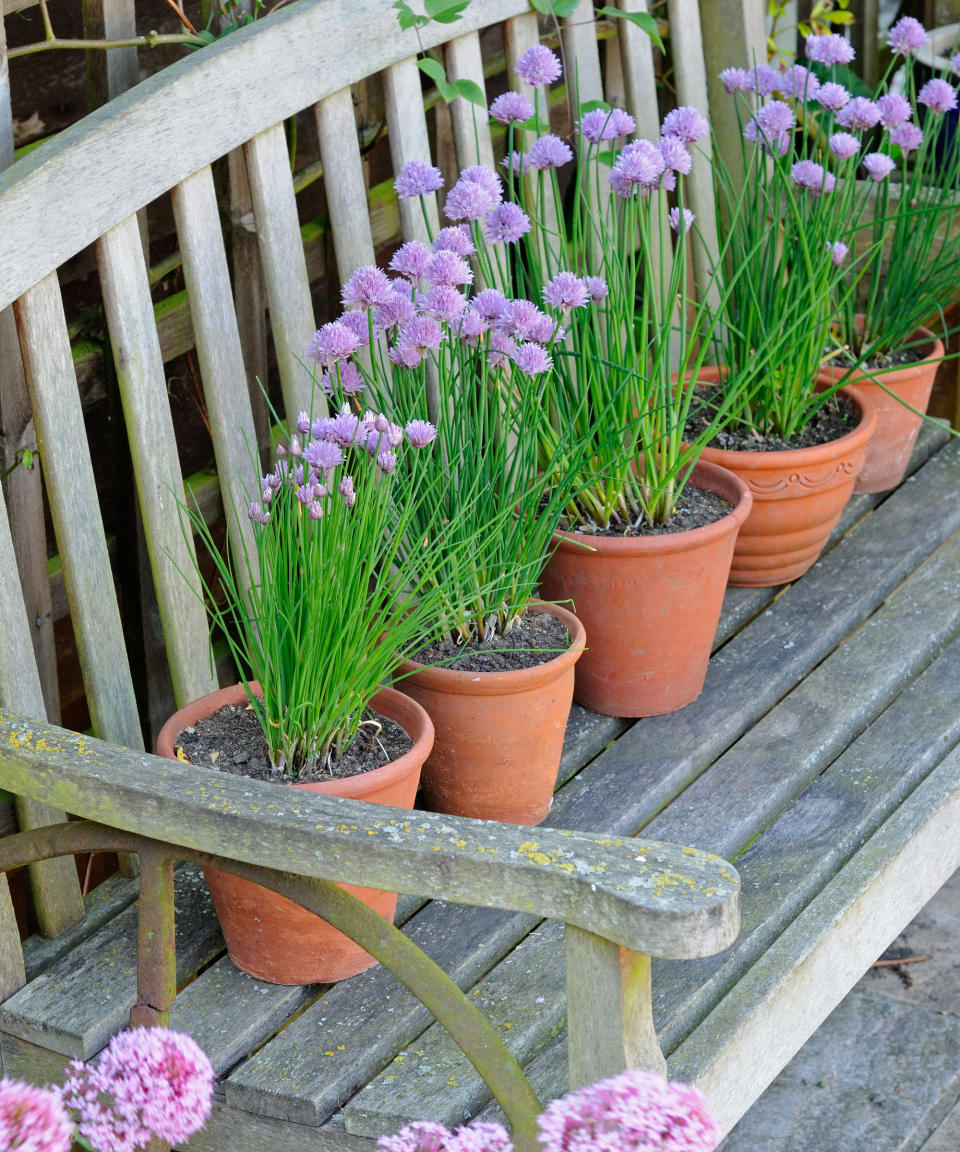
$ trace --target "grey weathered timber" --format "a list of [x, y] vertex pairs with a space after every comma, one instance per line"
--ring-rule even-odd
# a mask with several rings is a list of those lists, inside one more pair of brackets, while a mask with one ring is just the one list
[[563, 41], [568, 71], [567, 80], [568, 92], [575, 119], [577, 110], [575, 106], [578, 97], [580, 103], [603, 99], [603, 87], [593, 5], [591, 0], [581, 0], [574, 12], [562, 21], [563, 31]]
[[[653, 66], [653, 45], [648, 35], [627, 20], [620, 20], [617, 29], [620, 46], [622, 72], [625, 94], [625, 106], [634, 115], [639, 136], [653, 139], [659, 137], [660, 123]], [[626, 12], [648, 12], [648, 0], [618, 0], [617, 7]]]
[[[208, 417], [233, 555], [255, 556], [253, 532], [245, 509], [258, 487], [257, 439], [230, 285], [225, 250], [219, 226], [219, 214], [211, 169], [206, 167], [177, 186], [171, 194], [196, 340]], [[201, 611], [198, 619], [194, 611], [191, 626], [202, 634], [204, 614], [199, 600], [194, 603]]]
[[195, 562], [191, 538], [181, 529], [178, 505], [185, 499], [163, 368], [137, 220], [132, 216], [99, 239], [97, 250], [106, 313], [149, 555], [176, 702], [178, 707], [218, 687], [210, 672], [209, 644], [205, 609], [183, 577], [191, 573]]
[[[112, 98], [133, 87], [139, 80], [137, 49], [134, 45], [103, 51], [91, 51], [86, 54], [87, 101], [89, 108], [99, 107]], [[136, 36], [135, 6], [133, 0], [82, 0], [84, 38], [89, 39], [129, 39]]]
[[[426, 120], [420, 96], [421, 74], [412, 55], [386, 70], [383, 79], [391, 155], [394, 169], [398, 174], [406, 163], [414, 160], [430, 162], [430, 151]], [[421, 198], [412, 198], [401, 200], [399, 206], [402, 229], [404, 239], [428, 242], [430, 232], [435, 234], [440, 224], [435, 193]]]
[[[451, 111], [458, 166], [462, 169], [475, 164], [481, 164], [493, 168], [494, 160], [487, 111], [463, 99], [452, 102]], [[446, 69], [450, 81], [463, 79], [473, 81], [485, 93], [484, 71], [479, 36], [475, 31], [451, 40], [446, 47]]]
[[316, 105], [315, 111], [321, 158], [327, 175], [324, 185], [333, 236], [338, 271], [341, 282], [345, 282], [356, 268], [375, 263], [373, 238], [366, 201], [366, 187], [356, 124], [352, 92], [349, 87], [330, 95]]
[[245, 154], [273, 336], [287, 419], [293, 427], [300, 411], [316, 408], [318, 416], [325, 414], [324, 403], [313, 398], [310, 374], [304, 365], [307, 350], [315, 325], [283, 125], [278, 124], [257, 135], [245, 145]]
[[[68, 1056], [86, 1059], [98, 1052], [116, 1030], [124, 1026], [137, 997], [136, 955], [137, 909], [131, 906], [61, 959], [49, 966], [43, 973], [0, 1006], [0, 1026], [4, 1032]], [[209, 893], [198, 869], [180, 869], [175, 883], [175, 911], [178, 928], [177, 973], [180, 980], [186, 979], [222, 948], [221, 936]]]
[[16, 312], [26, 375], [35, 417], [44, 478], [61, 558], [65, 559], [65, 581], [94, 730], [103, 738], [134, 747], [143, 745], [116, 599], [102, 594], [113, 582], [99, 508], [88, 497], [96, 491], [56, 274], [51, 272], [17, 301]]

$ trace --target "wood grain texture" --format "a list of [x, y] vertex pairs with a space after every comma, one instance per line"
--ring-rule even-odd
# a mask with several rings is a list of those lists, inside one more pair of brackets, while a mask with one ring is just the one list
[[148, 279], [136, 217], [130, 217], [98, 240], [97, 253], [105, 309], [150, 563], [176, 702], [179, 707], [217, 687], [210, 673], [208, 627], [204, 607], [185, 578], [192, 576], [195, 563], [192, 538], [184, 535], [178, 506], [185, 497]]
[[327, 411], [322, 396], [314, 400], [310, 374], [304, 363], [308, 346], [316, 328], [283, 125], [279, 124], [254, 137], [244, 146], [275, 351], [288, 424], [294, 428], [300, 410], [313, 411], [321, 417]]
[[[462, 169], [477, 164], [494, 167], [494, 159], [487, 110], [461, 98], [453, 101], [450, 107], [458, 166]], [[485, 95], [484, 69], [478, 32], [474, 31], [450, 41], [446, 47], [446, 69], [448, 80], [453, 81], [463, 79], [473, 81]]]
[[[617, 25], [626, 107], [636, 119], [638, 136], [653, 139], [659, 138], [660, 125], [652, 42], [647, 34], [628, 20], [620, 20]], [[647, 12], [649, 7], [647, 0], [618, 0], [617, 6], [624, 12]]]
[[604, 99], [598, 43], [596, 37], [596, 25], [592, 0], [581, 0], [574, 12], [562, 20], [562, 31], [568, 74], [565, 81], [568, 86], [571, 104], [576, 115], [576, 104]]
[[[197, 348], [211, 435], [226, 515], [231, 548], [235, 556], [256, 556], [252, 527], [245, 510], [258, 489], [257, 437], [233, 301], [212, 171], [206, 167], [180, 184], [173, 191], [172, 200]], [[195, 600], [190, 627], [198, 627], [205, 615], [200, 602]], [[212, 681], [208, 665], [204, 674]]]
[[[14, 162], [13, 119], [6, 37], [4, 22], [0, 15], [0, 170], [7, 168]], [[2, 11], [6, 12], [6, 0]]]
[[[421, 98], [421, 75], [413, 55], [388, 68], [383, 75], [383, 80], [392, 164], [395, 173], [399, 173], [405, 164], [413, 160], [432, 162], [425, 114]], [[431, 232], [435, 235], [439, 227], [439, 217], [435, 193], [421, 198], [413, 198], [403, 199], [398, 203], [404, 240], [416, 239], [428, 244]]]
[[[0, 1007], [0, 1030], [68, 1056], [86, 1059], [99, 1051], [113, 1033], [126, 1025], [129, 1013], [137, 998], [136, 950], [137, 930], [137, 907], [130, 907], [38, 976]], [[175, 911], [177, 927], [177, 977], [181, 982], [222, 949], [222, 940], [210, 897], [199, 869], [182, 869], [177, 872], [175, 887]]]
[[137, 748], [143, 744], [116, 599], [102, 593], [113, 584], [70, 349], [68, 336], [56, 274], [49, 275], [17, 301], [16, 312], [24, 366], [36, 422], [44, 479], [53, 519], [93, 727], [103, 739]]
[[[136, 46], [126, 46], [98, 52], [87, 52], [86, 57], [87, 106], [91, 109], [100, 106], [134, 86], [139, 80], [138, 56]], [[134, 0], [82, 0], [83, 34], [86, 39], [128, 39], [137, 36]]]
[[[0, 233], [6, 240], [0, 252], [0, 309], [7, 306], [27, 288], [106, 231], [202, 167], [280, 122], [368, 75], [414, 57], [421, 47], [414, 31], [400, 32], [394, 11], [379, 0], [310, 0], [284, 9], [172, 65], [28, 154], [0, 179]], [[456, 25], [431, 24], [418, 31], [424, 50], [528, 10], [527, 0], [487, 0], [469, 7]], [[317, 67], [317, 45], [350, 43], [359, 47], [355, 51], [329, 53]], [[204, 108], [204, 133], [181, 110]], [[110, 196], [102, 195], [106, 173], [120, 174], [110, 182]], [[91, 192], [81, 203], [77, 192]]]
[[357, 267], [375, 264], [374, 244], [367, 202], [366, 184], [358, 137], [352, 92], [349, 86], [327, 97], [315, 106], [315, 111], [321, 158], [326, 175], [324, 186], [340, 282], [345, 282]]
[[375, 1141], [350, 1136], [340, 1128], [333, 1129], [307, 1126], [253, 1115], [215, 1100], [212, 1115], [203, 1129], [190, 1139], [190, 1152], [230, 1152], [237, 1150], [244, 1152], [375, 1152]]

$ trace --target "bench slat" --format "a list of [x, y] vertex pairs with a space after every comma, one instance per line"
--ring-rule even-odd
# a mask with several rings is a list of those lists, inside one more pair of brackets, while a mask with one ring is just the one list
[[[171, 194], [193, 324], [212, 439], [233, 554], [256, 557], [253, 530], [246, 512], [248, 502], [257, 495], [259, 469], [255, 466], [257, 437], [254, 423], [220, 223], [219, 211], [211, 168], [204, 168], [177, 186]], [[192, 624], [202, 632], [207, 624], [201, 615], [201, 622]]]
[[[478, 163], [493, 168], [494, 160], [488, 115], [486, 110], [462, 98], [453, 101], [450, 107], [457, 160], [460, 170]], [[453, 38], [446, 46], [446, 69], [448, 80], [453, 81], [462, 79], [474, 81], [485, 95], [485, 81], [479, 34], [475, 31]]]
[[352, 92], [350, 88], [344, 88], [315, 105], [320, 154], [325, 173], [324, 186], [340, 282], [345, 282], [357, 267], [375, 264], [374, 244], [367, 204], [367, 193], [356, 125]]
[[143, 743], [116, 598], [102, 592], [113, 587], [113, 581], [70, 349], [69, 339], [56, 273], [47, 276], [19, 299], [15, 306], [27, 380], [36, 421], [44, 478], [61, 558], [73, 626], [94, 730], [106, 741], [139, 749]]
[[577, 102], [584, 103], [604, 98], [594, 11], [592, 0], [579, 0], [579, 4], [572, 14], [562, 20], [563, 38], [567, 67], [565, 80], [574, 117], [577, 118]]
[[[407, 162], [415, 160], [431, 163], [431, 157], [426, 119], [422, 104], [421, 73], [416, 64], [415, 57], [411, 56], [388, 68], [383, 74], [383, 82], [392, 162], [395, 173], [399, 173]], [[421, 207], [421, 199], [416, 197], [399, 201], [399, 209], [404, 240], [419, 240], [424, 243], [429, 243], [429, 234]], [[439, 228], [439, 217], [435, 193], [421, 198], [434, 236]]]
[[[628, 20], [620, 20], [617, 25], [627, 110], [635, 117], [639, 137], [657, 139], [660, 131], [660, 119], [658, 106], [652, 42], [647, 34]], [[618, 0], [617, 5], [623, 12], [648, 12], [648, 0]]]
[[278, 124], [247, 141], [245, 151], [274, 344], [288, 424], [295, 428], [299, 411], [313, 411], [316, 416], [326, 415], [326, 406], [321, 393], [313, 398], [310, 371], [304, 367], [307, 349], [316, 329], [283, 124]]
[[211, 674], [206, 611], [180, 573], [191, 575], [194, 563], [192, 540], [182, 532], [176, 502], [184, 499], [183, 484], [137, 217], [130, 217], [100, 238], [97, 249], [103, 295], [143, 522], [174, 691], [178, 707], [217, 687]]

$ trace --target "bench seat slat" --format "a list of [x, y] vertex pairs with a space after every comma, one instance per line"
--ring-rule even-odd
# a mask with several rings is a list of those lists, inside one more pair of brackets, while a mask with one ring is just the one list
[[176, 701], [179, 707], [217, 687], [211, 675], [206, 611], [183, 577], [192, 574], [194, 562], [192, 540], [182, 532], [176, 503], [185, 497], [163, 366], [137, 218], [131, 216], [100, 238], [97, 249], [103, 295], [149, 556]]

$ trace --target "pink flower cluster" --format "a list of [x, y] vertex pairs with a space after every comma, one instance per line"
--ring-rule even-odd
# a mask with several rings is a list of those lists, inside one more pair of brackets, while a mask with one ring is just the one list
[[[182, 1144], [203, 1127], [210, 1114], [214, 1072], [207, 1057], [191, 1037], [162, 1028], [139, 1028], [120, 1033], [111, 1040], [96, 1066], [73, 1060], [61, 1093], [63, 1105], [78, 1115], [80, 1135], [98, 1152], [134, 1152], [145, 1147], [155, 1138], [171, 1144]], [[37, 1144], [38, 1152], [46, 1145]]]
[[24, 1152], [70, 1152], [75, 1125], [66, 1112], [59, 1093], [54, 1089], [42, 1089], [17, 1081], [6, 1079], [0, 1081], [0, 1149], [20, 1149]]
[[668, 113], [663, 122], [660, 139], [655, 143], [646, 139], [635, 140], [625, 145], [612, 165], [609, 180], [616, 193], [623, 199], [639, 194], [645, 196], [657, 189], [672, 191], [677, 187], [677, 176], [689, 173], [692, 166], [692, 158], [686, 146], [702, 138], [709, 130], [706, 120], [695, 108], [682, 106]]

